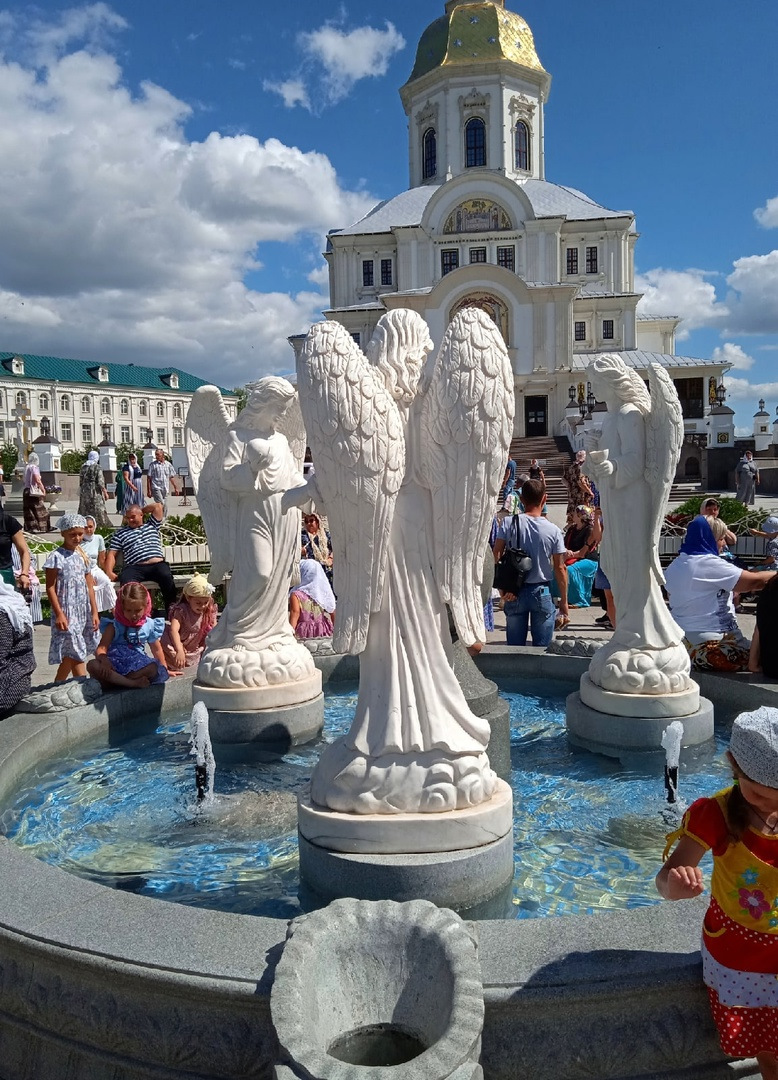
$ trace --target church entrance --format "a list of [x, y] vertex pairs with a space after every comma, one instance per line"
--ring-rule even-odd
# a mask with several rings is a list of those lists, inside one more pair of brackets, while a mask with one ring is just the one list
[[526, 437], [537, 436], [544, 436], [548, 435], [547, 406], [548, 400], [546, 396], [526, 396], [525, 401], [525, 433]]

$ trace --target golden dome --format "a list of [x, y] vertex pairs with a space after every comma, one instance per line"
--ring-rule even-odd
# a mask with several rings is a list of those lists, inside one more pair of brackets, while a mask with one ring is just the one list
[[546, 73], [536, 52], [532, 31], [520, 15], [504, 8], [504, 0], [481, 0], [477, 3], [466, 0], [448, 0], [445, 15], [430, 24], [423, 33], [418, 46], [414, 68], [408, 81], [412, 82], [436, 68], [507, 60], [525, 68]]

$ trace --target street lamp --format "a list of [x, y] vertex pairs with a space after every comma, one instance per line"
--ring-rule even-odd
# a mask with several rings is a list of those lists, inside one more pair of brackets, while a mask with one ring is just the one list
[[101, 428], [103, 440], [103, 443], [107, 444], [111, 442], [111, 427], [109, 423], [104, 423]]
[[50, 422], [47, 417], [43, 417], [40, 422], [41, 435], [45, 437], [50, 437]]
[[591, 388], [591, 384], [589, 384], [589, 389], [587, 395], [586, 401], [589, 415], [591, 414], [596, 404], [596, 399], [593, 393]]
[[725, 387], [722, 380], [718, 385], [716, 392], [716, 398], [719, 406], [723, 406], [725, 401], [726, 396], [726, 392]]
[[146, 429], [146, 433], [147, 443], [151, 445], [153, 438], [153, 431], [150, 427]]
[[582, 421], [586, 419], [588, 406], [586, 401], [582, 400], [578, 405], [580, 416]]
[[568, 391], [569, 395], [569, 405], [575, 404], [576, 392], [576, 388], [574, 384], [571, 384]]

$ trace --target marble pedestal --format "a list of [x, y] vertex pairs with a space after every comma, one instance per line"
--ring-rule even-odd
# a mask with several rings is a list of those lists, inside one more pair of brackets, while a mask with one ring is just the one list
[[201, 701], [208, 707], [210, 736], [217, 763], [250, 761], [270, 751], [283, 753], [290, 747], [315, 739], [322, 729], [324, 712], [321, 673], [316, 669], [311, 676], [299, 681], [264, 687], [248, 687], [233, 689], [208, 686], [196, 681], [191, 689], [193, 702]]
[[422, 899], [461, 911], [479, 905], [504, 889], [513, 876], [512, 791], [505, 782], [499, 779], [493, 798], [475, 807], [438, 814], [359, 815], [330, 811], [303, 798], [298, 801], [298, 817], [301, 883], [326, 901], [346, 896], [369, 900], [388, 899], [399, 901]]
[[661, 742], [663, 732], [672, 721], [679, 721], [683, 726], [682, 746], [686, 747], [704, 744], [713, 737], [714, 720], [712, 703], [699, 695], [699, 687], [695, 684], [688, 690], [678, 694], [658, 695], [622, 694], [605, 691], [591, 682], [587, 672], [583, 674], [579, 691], [569, 695], [566, 701], [566, 726], [569, 740], [576, 746], [617, 758], [630, 757], [637, 753], [663, 752]]

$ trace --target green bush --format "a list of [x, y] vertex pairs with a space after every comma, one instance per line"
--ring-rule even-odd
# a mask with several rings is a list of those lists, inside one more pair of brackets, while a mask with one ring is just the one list
[[[723, 497], [717, 500], [720, 505], [719, 517], [728, 524], [732, 524], [750, 512], [748, 508], [736, 499], [731, 497]], [[672, 509], [672, 516], [693, 518], [699, 514], [703, 502], [711, 496], [692, 496], [680, 505]]]
[[94, 448], [90, 445], [82, 450], [69, 450], [64, 452], [61, 456], [61, 471], [70, 475], [78, 475], [81, 469], [86, 462], [87, 454]]
[[0, 459], [6, 480], [10, 481], [12, 473], [15, 467], [18, 457], [17, 447], [11, 441], [6, 441], [0, 449]]
[[184, 529], [196, 536], [200, 536], [205, 543], [207, 539], [201, 516], [190, 512], [183, 516], [169, 515], [165, 520], [166, 524]]

